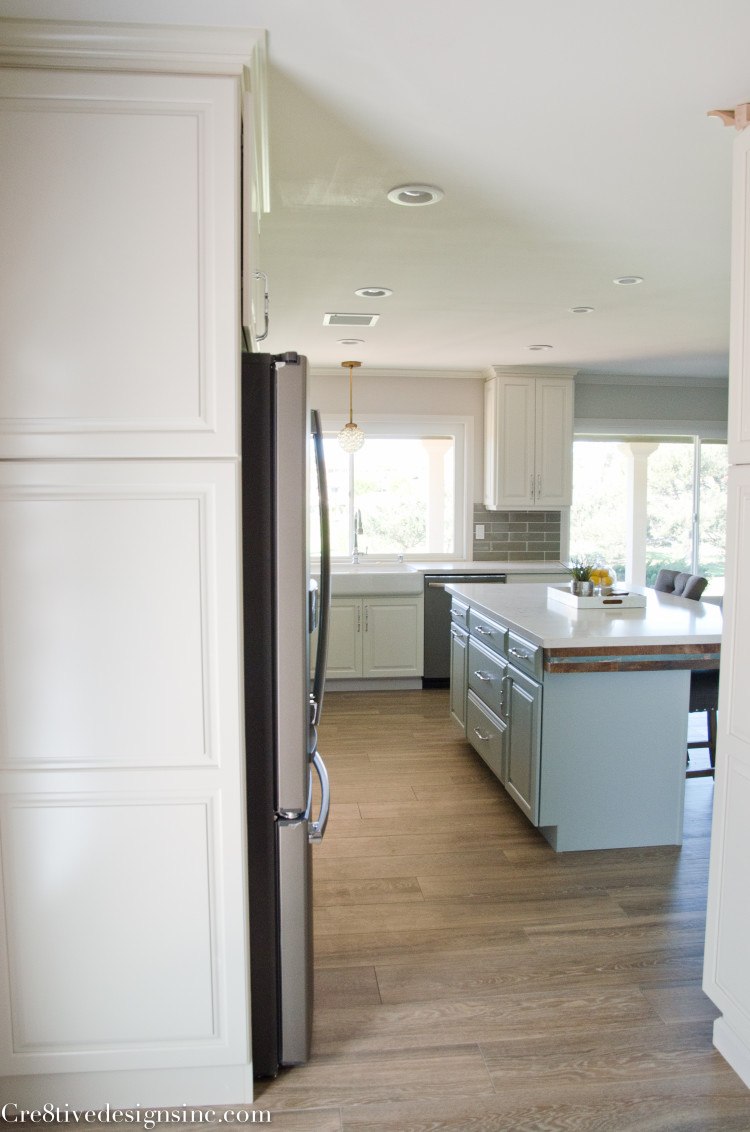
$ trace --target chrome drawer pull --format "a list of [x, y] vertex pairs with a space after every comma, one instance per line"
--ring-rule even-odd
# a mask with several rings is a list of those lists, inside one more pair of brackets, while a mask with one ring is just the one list
[[474, 675], [481, 681], [492, 682], [492, 675], [481, 670], [475, 670]]
[[475, 628], [475, 632], [480, 635], [487, 636], [492, 636], [493, 634], [491, 630], [489, 630], [482, 626], [478, 626]]
[[521, 651], [514, 648], [509, 648], [508, 652], [515, 657], [521, 659], [531, 659], [531, 655], [527, 653]]
[[473, 730], [474, 733], [480, 741], [485, 742], [489, 741], [491, 739], [491, 735], [481, 733], [476, 727]]

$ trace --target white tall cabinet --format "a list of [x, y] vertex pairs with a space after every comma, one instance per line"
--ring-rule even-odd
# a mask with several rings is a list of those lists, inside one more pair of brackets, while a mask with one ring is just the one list
[[[257, 210], [263, 178], [253, 164], [262, 148], [253, 127], [264, 41], [262, 32], [0, 21], [0, 245], [3, 249], [0, 301], [0, 818], [0, 1092], [24, 1108], [53, 1103], [75, 1107], [232, 1103], [251, 1100], [239, 603], [238, 385], [241, 320], [241, 133], [244, 108], [246, 217]], [[245, 233], [245, 289], [253, 280]]]
[[714, 1026], [714, 1043], [750, 1088], [750, 903], [748, 899], [748, 873], [750, 858], [750, 705], [747, 694], [750, 667], [750, 393], [750, 129], [746, 129], [735, 138], [729, 429], [729, 487], [727, 525], [727, 586], [724, 604], [724, 634], [722, 644], [718, 740], [704, 975], [704, 989], [723, 1013]]
[[485, 384], [485, 506], [492, 510], [554, 509], [570, 506], [572, 499], [572, 465], [574, 386], [574, 370], [535, 370], [494, 367]]

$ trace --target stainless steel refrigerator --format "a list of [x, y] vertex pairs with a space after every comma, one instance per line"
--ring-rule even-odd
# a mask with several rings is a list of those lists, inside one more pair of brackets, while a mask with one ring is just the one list
[[[282, 1065], [301, 1064], [309, 1057], [313, 1004], [312, 881], [311, 844], [322, 837], [328, 816], [329, 796], [327, 772], [317, 748], [317, 726], [322, 704], [330, 597], [330, 563], [325, 471], [319, 417], [308, 405], [305, 359], [296, 354], [247, 354], [242, 361], [242, 506], [244, 681], [253, 1065], [256, 1078], [274, 1076]], [[319, 586], [310, 576], [310, 476], [317, 482], [318, 510], [313, 521], [320, 526], [321, 565]], [[321, 781], [320, 813], [315, 821], [311, 815], [313, 769]], [[314, 680], [310, 679], [310, 640], [318, 627]]]

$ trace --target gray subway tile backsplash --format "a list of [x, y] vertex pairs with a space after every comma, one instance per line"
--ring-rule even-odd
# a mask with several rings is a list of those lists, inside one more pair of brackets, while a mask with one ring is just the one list
[[473, 556], [475, 561], [559, 561], [561, 550], [561, 517], [559, 512], [547, 512], [535, 511], [525, 512], [489, 511], [480, 505], [474, 508], [473, 524], [484, 524], [485, 536], [483, 540], [473, 539]]

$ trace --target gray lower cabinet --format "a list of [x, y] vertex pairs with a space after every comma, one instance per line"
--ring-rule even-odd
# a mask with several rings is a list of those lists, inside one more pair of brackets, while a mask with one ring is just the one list
[[538, 824], [539, 810], [539, 777], [541, 746], [541, 725], [542, 685], [526, 676], [510, 664], [507, 669], [506, 691], [508, 726], [507, 757], [507, 778], [504, 783], [508, 792], [520, 808], [534, 824]]
[[541, 676], [542, 650], [506, 628], [470, 609], [468, 619], [470, 633], [453, 624], [451, 680], [451, 715], [461, 724], [460, 709], [465, 705], [465, 731], [467, 739], [501, 782], [524, 814], [536, 825], [539, 821], [542, 703], [542, 683], [532, 676]]
[[469, 633], [456, 624], [452, 624], [451, 629], [450, 656], [450, 714], [457, 724], [465, 731], [466, 725], [467, 687], [467, 662]]
[[470, 689], [467, 696], [466, 720], [466, 730], [467, 738], [474, 748], [501, 782], [505, 784], [507, 776], [506, 749], [507, 724], [492, 712]]

